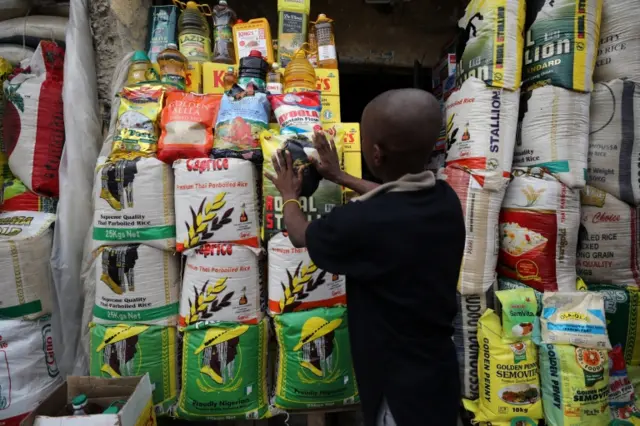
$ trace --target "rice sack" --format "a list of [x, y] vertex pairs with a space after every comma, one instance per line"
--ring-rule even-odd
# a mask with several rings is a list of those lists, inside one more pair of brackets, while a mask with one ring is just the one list
[[215, 127], [213, 155], [219, 157], [239, 158], [261, 163], [263, 158], [260, 146], [260, 134], [267, 129], [271, 113], [270, 105], [266, 94], [259, 92], [252, 94], [242, 92], [235, 96], [223, 95], [221, 101]]
[[[272, 160], [278, 149], [289, 150], [292, 156], [293, 165], [296, 170], [303, 169], [302, 191], [299, 200], [302, 210], [310, 221], [318, 218], [330, 212], [334, 207], [342, 203], [342, 188], [336, 184], [323, 179], [309, 160], [309, 155], [317, 155], [312, 142], [313, 133], [305, 133], [294, 135], [276, 135], [268, 131], [261, 134], [262, 150], [266, 159], [263, 165], [263, 173], [275, 174]], [[282, 207], [283, 201], [280, 193], [269, 179], [264, 177], [262, 181], [263, 209], [263, 223], [262, 236], [265, 243], [273, 235], [284, 230], [284, 225]], [[344, 130], [333, 127], [329, 132], [325, 132], [327, 138], [333, 137], [338, 153], [338, 157], [342, 159], [343, 138]]]
[[603, 350], [576, 347], [569, 345], [560, 345], [542, 344], [539, 349], [539, 355], [544, 413], [547, 424], [551, 426], [600, 426], [608, 424], [610, 420], [610, 412], [608, 404], [609, 388], [609, 365], [607, 351]]
[[278, 233], [271, 238], [268, 243], [268, 306], [270, 314], [281, 314], [321, 307], [328, 307], [347, 304], [346, 294], [345, 277], [318, 268], [310, 258], [306, 248], [295, 248], [290, 241], [286, 233]]
[[32, 321], [14, 320], [6, 320], [0, 321], [0, 346], [2, 346], [2, 354], [0, 366], [0, 400], [2, 408], [0, 412], [0, 424], [8, 426], [19, 426], [24, 419], [44, 400], [51, 395], [63, 381], [56, 362], [50, 315]]
[[171, 165], [175, 160], [182, 158], [208, 157], [213, 147], [213, 129], [220, 105], [221, 96], [208, 94], [203, 95], [175, 91], [166, 94], [166, 104], [161, 113], [161, 134], [158, 143], [158, 158]]
[[321, 121], [320, 116], [322, 108], [320, 92], [314, 91], [306, 91], [302, 92], [274, 95], [269, 96], [273, 111], [280, 127], [280, 134], [295, 134], [299, 133], [312, 132], [316, 129], [321, 127]]
[[529, 418], [537, 420], [543, 417], [540, 391], [539, 370], [537, 360], [537, 350], [534, 344], [529, 341], [518, 342], [511, 344], [503, 343], [501, 338], [502, 328], [498, 315], [492, 310], [488, 309], [479, 320], [478, 335], [478, 340], [480, 344], [479, 365], [480, 398], [475, 402], [464, 400], [465, 408], [474, 413], [474, 422], [492, 422], [509, 421], [514, 417], [524, 414]]
[[235, 322], [251, 324], [257, 324], [262, 317], [262, 276], [257, 253], [252, 249], [244, 246], [225, 243], [208, 243], [189, 251], [185, 261], [183, 282], [181, 296], [179, 325], [183, 327], [203, 321], [220, 322]]
[[[498, 280], [498, 289], [501, 290], [524, 289], [529, 289], [532, 288], [520, 282], [509, 278], [499, 277]], [[536, 299], [537, 305], [537, 310], [536, 312], [539, 317], [542, 311], [542, 293], [534, 289], [533, 288], [534, 295]]]
[[168, 327], [148, 325], [122, 324], [111, 326], [91, 323], [90, 328], [90, 356], [89, 375], [106, 378], [135, 377], [148, 373], [153, 387], [153, 402], [158, 413], [167, 413], [176, 401], [177, 393], [177, 339], [175, 327]]
[[257, 197], [257, 172], [254, 164], [245, 160], [230, 158], [220, 158], [216, 159], [200, 158], [201, 159], [178, 160], [173, 165], [175, 176], [175, 198], [177, 233], [176, 249], [180, 252], [207, 242], [222, 242], [242, 244], [259, 248], [259, 213]]
[[486, 86], [484, 82], [476, 78], [468, 78], [459, 90], [453, 92], [446, 102], [446, 164], [463, 166], [484, 177], [484, 189], [499, 190], [503, 187], [504, 177], [508, 177], [512, 164], [518, 115], [519, 99], [519, 90], [511, 91]]
[[514, 167], [513, 178], [506, 192], [499, 219], [500, 233], [500, 251], [498, 265], [498, 273], [503, 276], [520, 281], [541, 292], [548, 291], [568, 291], [575, 290], [576, 276], [576, 265], [575, 251], [578, 241], [578, 232], [580, 221], [580, 205], [579, 192], [569, 188], [543, 169], [537, 168], [526, 169]]
[[563, 344], [598, 349], [612, 349], [607, 333], [607, 326], [604, 308], [604, 299], [602, 295], [594, 292], [575, 291], [573, 292], [547, 292], [543, 294], [543, 310], [541, 316], [541, 330], [542, 342], [548, 344]]
[[58, 197], [59, 191], [59, 167], [65, 140], [62, 91], [65, 51], [53, 41], [41, 41], [26, 67], [4, 83], [4, 99], [5, 103], [2, 128], [4, 149], [8, 157], [8, 164], [13, 174], [17, 177], [31, 190], [43, 195]]
[[590, 94], [574, 92], [560, 87], [545, 86], [522, 94], [520, 109], [520, 129], [516, 145], [513, 164], [517, 167], [542, 167], [554, 174], [562, 182], [571, 188], [581, 188], [585, 186], [589, 141], [589, 120]]
[[456, 82], [459, 87], [470, 77], [478, 78], [490, 86], [516, 90], [520, 88], [522, 71], [523, 29], [525, 18], [525, 7], [524, 2], [515, 0], [473, 0], [467, 5], [464, 16], [458, 21], [458, 42], [456, 54], [457, 61], [456, 68]]
[[591, 104], [589, 150], [589, 166], [587, 178], [590, 186], [600, 189], [629, 204], [635, 206], [640, 205], [640, 166], [638, 162], [640, 158], [640, 83], [618, 79], [613, 81], [596, 83], [591, 98]]
[[274, 316], [275, 333], [278, 345], [278, 356], [276, 364], [276, 387], [272, 402], [275, 407], [286, 410], [317, 408], [328, 406], [338, 406], [356, 404], [359, 400], [352, 363], [347, 321], [346, 308], [337, 307], [333, 308], [320, 308], [309, 311]]
[[28, 189], [25, 184], [16, 177], [10, 171], [6, 170], [4, 179], [0, 178], [4, 186], [0, 188], [0, 211], [6, 212], [17, 211], [28, 211], [50, 213], [56, 214], [58, 201], [55, 197], [42, 196]]
[[52, 279], [50, 261], [52, 251], [53, 235], [52, 227], [57, 217], [51, 213], [23, 212], [0, 213], [0, 281], [0, 320], [15, 318], [22, 318], [31, 320], [52, 312]]
[[94, 184], [94, 199], [95, 207], [93, 225], [94, 250], [100, 246], [136, 243], [142, 243], [162, 250], [174, 250], [176, 227], [173, 199], [173, 174], [170, 167], [156, 158], [130, 155], [111, 159], [103, 157], [98, 159]]
[[118, 112], [116, 128], [112, 148], [112, 153], [136, 152], [146, 154], [152, 154], [156, 152], [160, 128], [159, 122], [164, 100], [165, 90], [162, 85], [142, 85], [133, 87], [124, 87], [119, 95], [120, 101]]
[[640, 423], [640, 411], [636, 405], [637, 400], [633, 385], [628, 376], [623, 351], [621, 345], [615, 345], [609, 353], [609, 366], [610, 370], [609, 387], [609, 405], [612, 419], [616, 419], [633, 421], [632, 425]]
[[487, 309], [494, 308], [494, 295], [491, 289], [487, 293], [479, 295], [474, 295], [462, 296], [456, 292], [458, 307], [458, 311], [453, 323], [454, 329], [454, 333], [453, 338], [456, 350], [459, 366], [462, 396], [471, 400], [478, 399], [480, 390], [479, 386], [478, 369], [478, 355], [479, 345], [477, 337], [478, 321]]
[[458, 292], [463, 295], [479, 295], [487, 291], [496, 282], [496, 268], [499, 247], [497, 223], [501, 205], [509, 179], [503, 179], [503, 185], [500, 191], [494, 191], [484, 190], [482, 186], [484, 182], [483, 177], [467, 171], [459, 167], [449, 166], [439, 172], [438, 178], [446, 181], [456, 193], [460, 199], [465, 218], [466, 235], [465, 240], [465, 249], [458, 284]]
[[588, 282], [592, 282], [636, 287], [640, 286], [640, 276], [638, 260], [638, 243], [640, 239], [640, 212], [637, 207], [633, 207], [602, 191], [591, 187], [587, 187], [581, 191], [582, 211], [576, 267], [578, 274]]
[[523, 78], [523, 86], [527, 90], [548, 84], [586, 93], [592, 90], [593, 72], [598, 51], [602, 5], [604, 0], [529, 0], [526, 6], [525, 40]]
[[93, 263], [89, 276], [93, 278], [95, 287], [95, 304], [93, 308], [93, 322], [105, 324], [117, 324], [123, 322], [132, 322], [142, 324], [176, 325], [180, 290], [180, 258], [172, 253], [151, 247], [138, 244], [125, 245], [101, 248]]
[[522, 289], [502, 290], [496, 291], [496, 296], [500, 302], [501, 306], [503, 332], [502, 337], [503, 341], [512, 343], [529, 339], [533, 336], [534, 330], [537, 326], [538, 320], [537, 316], [538, 306], [535, 294], [533, 288], [520, 288]]
[[594, 72], [594, 81], [608, 81], [618, 78], [640, 79], [640, 28], [637, 24], [640, 20], [640, 10], [634, 0], [603, 0], [599, 49]]
[[227, 322], [211, 324], [205, 323], [189, 326], [184, 333], [182, 355], [182, 375], [181, 388], [177, 408], [177, 417], [196, 421], [244, 419], [259, 419], [265, 417], [268, 411], [267, 364], [268, 324], [266, 319], [255, 325], [245, 325]]

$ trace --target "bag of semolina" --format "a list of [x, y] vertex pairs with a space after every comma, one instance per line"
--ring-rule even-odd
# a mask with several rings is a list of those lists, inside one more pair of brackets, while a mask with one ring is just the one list
[[177, 224], [176, 249], [180, 252], [208, 242], [221, 242], [241, 244], [259, 248], [259, 215], [257, 195], [257, 181], [258, 177], [255, 165], [248, 161], [234, 158], [200, 159], [179, 160], [174, 163], [176, 220]]
[[195, 324], [200, 321], [221, 322], [234, 322], [250, 324], [256, 324], [262, 319], [262, 275], [256, 250], [249, 247], [227, 243], [208, 243], [186, 252], [181, 295], [179, 326], [184, 327]]
[[488, 309], [479, 320], [478, 331], [478, 341], [480, 346], [478, 371], [480, 395], [477, 401], [463, 400], [465, 407], [475, 415], [474, 422], [485, 422], [508, 421], [516, 416], [524, 414], [533, 419], [542, 419], [542, 407], [536, 346], [530, 341], [525, 341], [508, 344], [502, 341], [502, 327], [498, 316], [493, 310]]
[[540, 346], [539, 353], [544, 413], [548, 426], [599, 426], [606, 425], [610, 420], [610, 411], [608, 403], [609, 389], [609, 362], [606, 350], [591, 349], [564, 345], [544, 344]]
[[186, 328], [183, 338], [182, 361], [182, 378], [176, 413], [177, 417], [195, 421], [244, 419], [255, 420], [265, 417], [268, 411], [267, 366], [268, 322], [265, 318], [255, 325], [250, 325], [226, 322], [220, 323], [201, 322]]
[[495, 291], [496, 296], [500, 302], [501, 306], [503, 332], [502, 337], [503, 341], [511, 343], [531, 338], [538, 323], [538, 319], [537, 315], [538, 309], [536, 297], [533, 288], [516, 289]]
[[131, 324], [105, 325], [91, 323], [90, 328], [90, 334], [89, 375], [107, 378], [130, 377], [141, 376], [148, 372], [153, 386], [153, 402], [158, 413], [167, 413], [176, 401], [178, 372], [177, 357], [177, 341], [176, 328], [163, 326]]
[[640, 424], [640, 411], [636, 405], [637, 400], [633, 385], [629, 379], [627, 372], [622, 346], [618, 344], [609, 352], [609, 366], [610, 370], [609, 387], [609, 405], [613, 419], [629, 420], [636, 424]]
[[345, 277], [319, 269], [310, 258], [306, 248], [295, 248], [290, 241], [286, 233], [282, 232], [273, 236], [268, 243], [268, 309], [271, 314], [280, 314], [306, 310], [319, 307], [330, 307], [338, 305], [346, 305], [346, 296]]
[[[498, 277], [498, 289], [501, 290], [524, 289], [532, 288], [518, 281], [502, 277]], [[534, 289], [533, 289], [537, 304], [537, 309], [536, 313], [539, 317], [542, 311], [542, 293]]]
[[276, 364], [276, 385], [272, 403], [275, 407], [285, 410], [303, 409], [356, 404], [359, 399], [352, 362], [347, 322], [346, 308], [336, 307], [334, 308], [320, 308], [308, 311], [291, 313], [274, 317], [275, 332], [278, 345], [278, 356]]

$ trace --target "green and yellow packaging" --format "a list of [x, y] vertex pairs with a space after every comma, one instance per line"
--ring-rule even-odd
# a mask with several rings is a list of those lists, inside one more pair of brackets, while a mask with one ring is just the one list
[[310, 0], [278, 0], [277, 6], [279, 15], [278, 40], [278, 62], [283, 69], [288, 63], [293, 55], [307, 40], [308, 26], [308, 16], [310, 12]]
[[502, 311], [502, 326], [503, 332], [502, 339], [506, 342], [515, 342], [532, 337], [535, 325], [538, 323], [537, 313], [538, 305], [533, 288], [522, 288], [520, 289], [502, 290], [496, 292], [496, 296], [501, 303]]

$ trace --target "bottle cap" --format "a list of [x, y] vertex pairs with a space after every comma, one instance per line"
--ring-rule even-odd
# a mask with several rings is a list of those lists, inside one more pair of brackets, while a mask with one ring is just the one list
[[188, 9], [198, 9], [198, 4], [194, 1], [188, 1], [186, 7]]
[[132, 62], [143, 61], [149, 61], [149, 59], [145, 51], [137, 50], [134, 54], [131, 59]]
[[168, 49], [173, 49], [177, 50], [177, 45], [174, 43], [168, 43], [167, 46]]
[[82, 394], [78, 395], [72, 399], [72, 404], [74, 408], [76, 407], [80, 407], [85, 404], [86, 404], [87, 400], [87, 396], [85, 394]]
[[219, 5], [227, 6], [227, 2], [224, 0], [220, 0], [219, 3]]
[[262, 55], [260, 51], [258, 50], [251, 50], [249, 56], [254, 57], [258, 57], [262, 58]]
[[229, 73], [233, 73], [235, 72], [234, 67], [230, 66], [227, 68], [227, 72]]
[[277, 71], [280, 67], [280, 65], [276, 62], [275, 61], [272, 65], [272, 69], [275, 71]]
[[328, 17], [324, 14], [319, 14], [317, 19], [318, 21], [322, 20], [326, 20], [327, 18]]
[[245, 22], [242, 20], [242, 19], [238, 19], [236, 22], [236, 24], [240, 24]]

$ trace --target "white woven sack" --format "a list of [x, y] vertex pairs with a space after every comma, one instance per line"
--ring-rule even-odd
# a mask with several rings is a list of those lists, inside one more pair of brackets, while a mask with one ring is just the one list
[[589, 151], [588, 185], [602, 190], [627, 203], [636, 206], [640, 203], [640, 84], [629, 80], [616, 79], [608, 82], [600, 82], [595, 84], [591, 99], [591, 107]]
[[50, 262], [53, 238], [52, 226], [56, 218], [53, 214], [34, 212], [9, 212], [0, 214], [0, 319], [17, 318], [33, 319], [52, 312], [51, 287], [52, 280]]
[[173, 174], [170, 166], [154, 158], [137, 157], [111, 161], [104, 157], [98, 159], [94, 184], [94, 199], [95, 207], [93, 225], [93, 247], [106, 246], [135, 243], [142, 243], [162, 250], [173, 250], [175, 246], [175, 219], [173, 197]]
[[496, 282], [496, 266], [498, 258], [499, 245], [498, 236], [498, 221], [500, 209], [509, 179], [503, 178], [502, 187], [499, 191], [488, 191], [481, 186], [482, 177], [476, 175], [459, 168], [449, 166], [439, 172], [438, 178], [446, 181], [453, 189], [460, 199], [465, 218], [466, 234], [464, 254], [458, 284], [458, 292], [463, 295], [482, 295]]
[[640, 9], [637, 0], [604, 0], [602, 10], [602, 20], [600, 34], [600, 41], [594, 74], [594, 81], [607, 81], [620, 78], [640, 79], [640, 25]]
[[446, 102], [446, 131], [447, 145], [446, 164], [463, 166], [484, 177], [484, 189], [499, 190], [503, 185], [504, 178], [511, 170], [517, 125], [519, 101], [519, 91], [511, 91], [490, 87], [477, 78], [469, 78], [460, 89], [452, 93]]
[[522, 94], [520, 112], [521, 119], [519, 136], [516, 144], [513, 163], [514, 167], [544, 167], [557, 176], [559, 180], [572, 188], [584, 188], [588, 153], [590, 94], [576, 92], [553, 86], [545, 86]]
[[172, 253], [140, 244], [129, 244], [102, 248], [93, 263], [90, 275], [95, 281], [95, 302], [93, 310], [93, 319], [95, 323], [116, 324], [131, 322], [154, 325], [176, 325], [180, 291], [180, 257]]
[[640, 239], [640, 210], [636, 207], [632, 207], [609, 194], [589, 186], [581, 191], [582, 213], [580, 232], [580, 243], [577, 255], [577, 274], [587, 282], [636, 287], [640, 286], [640, 269], [638, 257], [638, 246]]

